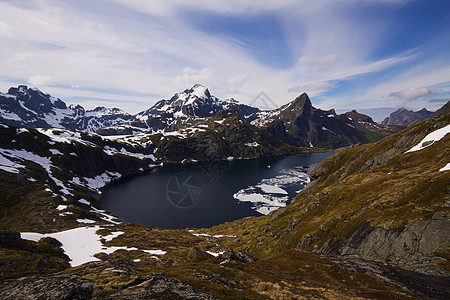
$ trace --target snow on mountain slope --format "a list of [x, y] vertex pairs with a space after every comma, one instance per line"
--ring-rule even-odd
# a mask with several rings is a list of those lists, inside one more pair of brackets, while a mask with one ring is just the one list
[[42, 92], [36, 88], [29, 88], [25, 85], [21, 85], [16, 88], [10, 88], [7, 94], [0, 93], [0, 122], [18, 127], [47, 128], [61, 128], [89, 132], [93, 132], [105, 126], [112, 126], [131, 121], [134, 117], [117, 108], [112, 108], [98, 107], [93, 110], [85, 110], [81, 105], [70, 105], [68, 108], [63, 101]]

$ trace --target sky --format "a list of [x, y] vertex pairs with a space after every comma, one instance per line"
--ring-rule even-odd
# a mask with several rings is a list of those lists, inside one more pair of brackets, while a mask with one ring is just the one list
[[243, 103], [258, 106], [258, 96], [262, 92], [276, 105], [286, 104], [304, 92], [308, 93], [314, 106], [323, 109], [335, 109], [339, 112], [355, 109], [373, 116], [377, 120], [400, 107], [416, 110], [423, 108], [435, 111], [450, 99], [450, 1], [446, 0], [235, 0], [221, 1], [199, 0], [0, 0], [0, 92], [6, 92], [12, 86], [24, 84], [60, 98], [67, 103], [78, 103], [89, 109], [97, 106], [118, 107], [130, 113], [135, 113], [147, 109], [159, 100], [166, 99], [198, 83], [207, 86], [212, 94], [220, 98], [233, 98]]

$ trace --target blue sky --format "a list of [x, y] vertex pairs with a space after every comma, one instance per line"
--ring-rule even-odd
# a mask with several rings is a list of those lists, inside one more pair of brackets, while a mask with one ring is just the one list
[[233, 97], [243, 103], [251, 103], [260, 92], [265, 92], [277, 105], [285, 104], [303, 92], [307, 92], [316, 107], [341, 111], [353, 109], [370, 113], [377, 119], [401, 106], [416, 110], [425, 107], [434, 111], [450, 99], [450, 0], [341, 0], [217, 1], [195, 0], [191, 1], [171, 0], [59, 0], [0, 0], [0, 90], [6, 92], [9, 87], [21, 84], [37, 87], [69, 103], [79, 103], [90, 109], [98, 105], [119, 107], [131, 113], [146, 109], [160, 99], [167, 98], [197, 83], [205, 84], [213, 94], [221, 98]]

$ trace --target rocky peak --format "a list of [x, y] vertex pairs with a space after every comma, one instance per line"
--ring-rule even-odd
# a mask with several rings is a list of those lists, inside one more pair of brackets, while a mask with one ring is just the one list
[[17, 87], [10, 87], [8, 91], [9, 96], [10, 95], [14, 95], [17, 96], [19, 94], [27, 94], [28, 88], [26, 85], [20, 85], [16, 88]]
[[17, 100], [23, 101], [25, 106], [29, 109], [33, 110], [39, 113], [48, 113], [56, 108], [61, 109], [66, 109], [67, 107], [65, 103], [61, 100], [44, 93], [37, 88], [29, 88], [25, 85], [20, 85], [16, 88], [12, 87], [8, 90], [8, 94], [16, 97]]
[[392, 125], [396, 125], [409, 126], [431, 117], [433, 113], [424, 108], [421, 110], [414, 112], [403, 107], [390, 114], [390, 116], [386, 118], [382, 121], [382, 124]]
[[283, 119], [292, 119], [293, 117], [297, 117], [301, 115], [305, 116], [309, 116], [313, 114], [314, 110], [314, 107], [313, 107], [308, 95], [305, 93], [301, 94], [301, 95], [291, 102], [283, 106], [279, 109], [280, 113], [280, 117]]
[[291, 103], [289, 107], [291, 108], [289, 109], [296, 109], [296, 108], [304, 110], [309, 110], [312, 108], [312, 104], [310, 99], [307, 93], [303, 93], [293, 101]]

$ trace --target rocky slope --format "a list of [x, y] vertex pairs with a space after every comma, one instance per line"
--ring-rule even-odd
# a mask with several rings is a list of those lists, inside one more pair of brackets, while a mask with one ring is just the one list
[[391, 125], [395, 125], [408, 126], [412, 125], [429, 118], [434, 114], [424, 108], [421, 110], [415, 112], [404, 108], [401, 108], [390, 114], [390, 116], [386, 118], [382, 121], [382, 124]]

